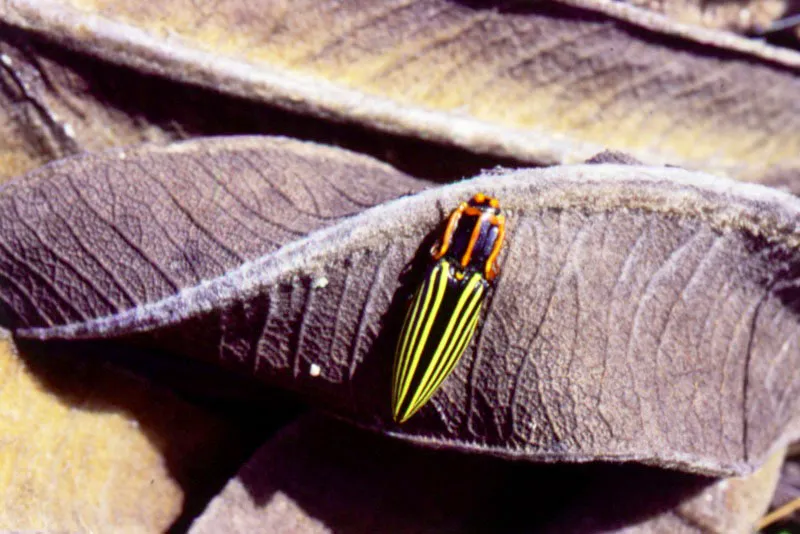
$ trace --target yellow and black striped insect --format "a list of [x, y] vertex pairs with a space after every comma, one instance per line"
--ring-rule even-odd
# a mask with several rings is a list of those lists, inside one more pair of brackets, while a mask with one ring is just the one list
[[393, 370], [392, 412], [395, 422], [403, 423], [426, 404], [455, 366], [465, 351], [475, 331], [483, 301], [498, 272], [495, 262], [499, 254], [505, 235], [505, 218], [501, 213], [498, 200], [478, 193], [451, 213], [441, 240], [431, 251], [432, 263], [423, 281], [413, 297], [398, 341]]

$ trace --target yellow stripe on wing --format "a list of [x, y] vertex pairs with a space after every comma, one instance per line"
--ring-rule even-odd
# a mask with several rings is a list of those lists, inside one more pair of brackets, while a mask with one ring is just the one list
[[466, 347], [464, 339], [468, 342], [472, 332], [470, 327], [478, 315], [478, 310], [483, 298], [484, 288], [482, 277], [476, 273], [467, 282], [453, 310], [442, 337], [438, 341], [435, 352], [418, 386], [410, 403], [410, 413], [414, 413], [426, 403], [435, 392], [460, 358]]
[[[406, 326], [403, 330], [407, 330], [402, 347], [397, 354], [398, 361], [397, 362], [395, 375], [397, 382], [396, 391], [399, 397], [401, 392], [408, 387], [407, 381], [408, 371], [411, 361], [410, 354], [413, 354], [419, 334], [421, 322], [423, 321], [431, 300], [433, 293], [432, 288], [437, 280], [439, 267], [437, 265], [431, 272], [426, 280], [420, 288], [417, 293], [413, 310], [406, 318]], [[402, 399], [398, 398], [398, 407]]]
[[479, 285], [479, 288], [470, 300], [466, 310], [458, 319], [458, 324], [451, 337], [449, 344], [442, 354], [436, 370], [421, 396], [420, 407], [426, 403], [448, 376], [462, 356], [474, 332], [483, 298], [483, 287]]
[[410, 332], [415, 329], [415, 325], [419, 318], [421, 303], [423, 302], [426, 289], [430, 286], [430, 277], [420, 286], [415, 295], [408, 313], [405, 319], [396, 353], [393, 374], [393, 412], [399, 406], [400, 400], [398, 397], [402, 380], [408, 361], [407, 357], [411, 335]]
[[[454, 350], [442, 375], [442, 381], [451, 373], [465, 351], [475, 331], [480, 314], [477, 309], [468, 324], [464, 330], [462, 336]], [[414, 411], [418, 410], [428, 402], [438, 389], [438, 385], [434, 388], [420, 401], [418, 406]]]
[[394, 408], [396, 419], [399, 414], [395, 412], [402, 406], [409, 392], [411, 381], [419, 363], [420, 358], [441, 305], [445, 292], [449, 270], [449, 263], [443, 260], [431, 271], [428, 288], [420, 294], [420, 298], [425, 300], [421, 309], [416, 310], [408, 319], [411, 323], [407, 332], [408, 344], [404, 343], [404, 349], [397, 355], [398, 361], [397, 372], [398, 385], [396, 397], [397, 401]]

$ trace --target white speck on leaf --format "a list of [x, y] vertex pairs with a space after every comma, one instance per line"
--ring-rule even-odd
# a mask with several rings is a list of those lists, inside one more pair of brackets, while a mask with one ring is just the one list
[[315, 289], [320, 289], [325, 288], [328, 284], [328, 280], [325, 276], [321, 276], [317, 278], [315, 278], [312, 282], [312, 288]]

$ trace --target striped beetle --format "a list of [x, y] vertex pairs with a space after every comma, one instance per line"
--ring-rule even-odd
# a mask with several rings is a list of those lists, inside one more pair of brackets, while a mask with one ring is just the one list
[[427, 403], [461, 358], [475, 331], [481, 307], [488, 289], [498, 273], [495, 261], [503, 244], [505, 229], [505, 217], [501, 214], [498, 200], [478, 192], [467, 202], [463, 202], [450, 214], [442, 239], [431, 250], [432, 264], [414, 296], [406, 316], [397, 345], [392, 380], [392, 415], [396, 422], [403, 423]]

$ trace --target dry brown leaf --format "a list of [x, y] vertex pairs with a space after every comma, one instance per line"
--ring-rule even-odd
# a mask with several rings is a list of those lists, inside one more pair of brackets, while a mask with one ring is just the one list
[[794, 0], [730, 0], [719, 2], [709, 2], [705, 0], [627, 0], [632, 4], [665, 14], [669, 18], [688, 24], [694, 24], [706, 27], [748, 33], [764, 30], [791, 10]]
[[305, 113], [364, 124], [370, 127], [538, 163], [579, 162], [607, 147], [626, 151], [647, 163], [670, 163], [755, 181], [775, 166], [794, 172], [800, 165], [800, 115], [798, 105], [800, 54], [752, 42], [726, 34], [680, 26], [618, 2], [570, 0], [571, 6], [557, 3], [503, 4], [428, 0], [385, 2], [274, 2], [258, 4], [229, 0], [198, 8], [195, 2], [176, 0], [146, 7], [138, 2], [58, 2], [35, 0], [6, 0], [0, 7], [0, 18], [9, 23], [44, 34], [71, 47], [146, 72], [201, 85]]
[[[781, 475], [778, 486], [774, 493], [771, 508], [776, 509], [787, 506], [791, 506], [791, 503], [800, 502], [800, 457], [798, 457], [798, 449], [800, 449], [800, 443], [795, 443], [790, 449], [789, 454], [782, 468]], [[800, 509], [795, 509], [793, 513], [789, 515], [788, 518], [800, 524]], [[793, 454], [791, 449], [795, 449]]]
[[[147, 83], [134, 83], [135, 75], [107, 67], [102, 74], [90, 72], [90, 60], [81, 61], [53, 47], [32, 41], [23, 32], [4, 27], [0, 39], [0, 181], [24, 173], [42, 164], [86, 150], [98, 150], [112, 146], [173, 139], [175, 135], [152, 122], [152, 109], [141, 104], [134, 112], [130, 101], [119, 96], [137, 91], [148, 94]], [[112, 90], [116, 85], [123, 85], [127, 91]], [[139, 105], [147, 99], [139, 97]]]
[[[244, 414], [223, 421], [221, 411], [193, 406], [150, 383], [123, 376], [93, 361], [81, 361], [81, 354], [64, 355], [58, 364], [60, 349], [50, 344], [46, 347], [33, 347], [42, 354], [36, 358], [24, 351], [22, 360], [10, 352], [0, 368], [12, 387], [4, 388], [6, 421], [12, 426], [3, 432], [13, 440], [0, 454], [8, 475], [0, 490], [0, 498], [4, 503], [0, 528], [63, 531], [106, 530], [159, 532], [192, 518], [227, 471], [234, 468], [254, 439], [265, 434], [272, 422], [265, 409], [258, 412], [259, 426]], [[270, 154], [262, 152], [248, 162], [242, 153], [238, 163], [261, 171]], [[63, 202], [52, 214], [58, 218], [69, 216], [71, 199], [67, 194], [54, 201]], [[119, 362], [120, 350], [101, 348], [107, 360]], [[173, 159], [172, 165], [185, 165], [191, 173], [194, 156], [190, 154], [184, 161]], [[16, 198], [14, 212], [37, 207]], [[7, 287], [9, 269], [0, 273], [0, 286]], [[258, 254], [264, 241], [247, 240]], [[247, 173], [241, 169], [228, 169], [227, 176]], [[295, 166], [314, 165], [313, 160], [295, 162]], [[176, 380], [197, 377], [183, 372]], [[213, 386], [219, 391], [219, 373]], [[244, 148], [248, 143], [239, 141], [238, 146]], [[299, 161], [303, 156], [302, 150], [297, 153]], [[5, 216], [16, 216], [7, 210]], [[182, 389], [193, 385], [180, 384]]]
[[621, 532], [641, 534], [746, 533], [765, 510], [780, 467], [782, 450], [750, 478], [718, 480], [636, 466], [547, 466], [507, 462], [473, 456], [413, 448], [345, 427], [341, 423], [310, 417], [293, 424], [264, 446], [248, 463], [193, 524], [191, 534], [263, 532], [282, 532], [298, 534], [345, 532], [350, 534], [380, 532], [525, 532], [558, 533]]
[[337, 124], [320, 118], [304, 117], [257, 102], [138, 72], [71, 51], [32, 33], [0, 25], [0, 181], [22, 174], [52, 160], [81, 152], [137, 144], [144, 141], [164, 141], [213, 135], [265, 133], [332, 144], [371, 155], [413, 175], [441, 181], [457, 179], [500, 164], [519, 165], [512, 159], [481, 155], [425, 141], [378, 133], [353, 125]]
[[[591, 165], [500, 173], [364, 209], [423, 187], [421, 183], [365, 158], [315, 145], [255, 138], [215, 140], [73, 159], [46, 168], [6, 187], [0, 196], [1, 269], [8, 282], [2, 295], [16, 335], [41, 339], [126, 338], [220, 364], [299, 392], [314, 404], [363, 424], [424, 444], [548, 461], [631, 460], [709, 473], [746, 473], [762, 463], [771, 452], [799, 434], [797, 346], [798, 200], [786, 194], [676, 169], [613, 165]], [[450, 379], [416, 418], [399, 428], [388, 417], [388, 373], [406, 291], [397, 280], [404, 266], [415, 257], [425, 260], [425, 239], [449, 209], [478, 189], [499, 197], [509, 212], [509, 247], [502, 257], [504, 276], [490, 302], [480, 334]]]
[[0, 487], [0, 528], [4, 531], [79, 532], [162, 532], [180, 520], [186, 505], [193, 514], [204, 494], [219, 481], [210, 476], [216, 463], [228, 464], [231, 456], [241, 455], [242, 432], [233, 424], [193, 406], [164, 389], [104, 365], [94, 365], [73, 354], [68, 357], [51, 346], [45, 355], [35, 356], [18, 350], [6, 332], [0, 339], [0, 365], [2, 380], [0, 391]]

